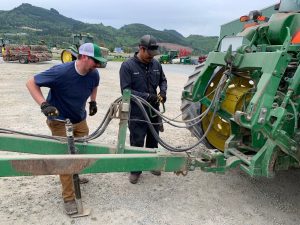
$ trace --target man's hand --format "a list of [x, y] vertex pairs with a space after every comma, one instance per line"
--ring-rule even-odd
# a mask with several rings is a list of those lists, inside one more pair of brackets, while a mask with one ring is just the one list
[[89, 115], [92, 116], [96, 114], [97, 112], [97, 105], [96, 101], [93, 101], [89, 102]]
[[155, 94], [149, 94], [148, 98], [147, 96], [147, 101], [150, 103], [157, 103], [159, 100], [158, 96]]
[[47, 102], [43, 102], [41, 105], [41, 110], [44, 114], [44, 115], [48, 117], [49, 116], [58, 116], [59, 114], [59, 112], [56, 107], [55, 107], [51, 105]]
[[162, 91], [158, 94], [159, 101], [163, 103], [165, 103], [167, 98], [166, 97], [166, 93]]

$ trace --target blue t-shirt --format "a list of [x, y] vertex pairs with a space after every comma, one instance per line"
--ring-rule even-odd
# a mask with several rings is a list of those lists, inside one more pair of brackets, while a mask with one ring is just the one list
[[40, 87], [46, 87], [50, 88], [47, 98], [47, 102], [57, 108], [60, 114], [58, 119], [70, 119], [72, 123], [76, 123], [80, 122], [86, 118], [86, 112], [85, 108], [87, 100], [91, 94], [94, 88], [98, 86], [100, 78], [99, 75], [98, 70], [94, 70], [83, 76], [77, 73], [75, 67], [75, 61], [63, 64], [56, 65], [45, 71], [34, 76], [35, 83]]

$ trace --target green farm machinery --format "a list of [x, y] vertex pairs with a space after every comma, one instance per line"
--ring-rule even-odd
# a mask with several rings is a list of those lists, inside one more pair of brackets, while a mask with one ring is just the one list
[[[187, 128], [198, 138], [197, 144], [187, 147], [173, 147], [164, 142], [157, 134], [150, 122], [149, 126], [161, 147], [157, 149], [151, 149], [127, 146], [125, 144], [130, 104], [133, 100], [141, 108], [146, 120], [151, 121], [142, 105], [150, 106], [145, 100], [131, 94], [130, 90], [124, 91], [123, 96], [113, 102], [99, 127], [91, 135], [81, 138], [72, 138], [72, 132], [68, 132], [68, 138], [40, 135], [34, 135], [0, 128], [0, 150], [27, 153], [33, 154], [7, 155], [1, 156], [0, 165], [0, 176], [20, 176], [62, 174], [96, 173], [140, 171], [165, 171], [183, 175], [198, 168], [207, 172], [223, 173], [230, 169], [238, 167], [251, 176], [273, 177], [276, 171], [299, 167], [300, 157], [299, 143], [300, 139], [299, 106], [300, 102], [300, 12], [300, 1], [281, 0], [278, 13], [272, 15], [268, 22], [247, 28], [237, 35], [220, 39], [216, 49], [208, 54], [206, 61], [197, 67], [185, 86], [182, 96], [182, 115]], [[119, 119], [119, 132], [116, 146], [107, 146], [90, 142], [102, 134], [112, 119]], [[153, 109], [156, 113], [162, 117], [162, 121], [172, 124], [176, 119], [169, 119], [163, 114]], [[192, 149], [197, 148], [202, 142], [207, 148], [194, 154], [190, 154]], [[71, 128], [70, 124], [66, 123], [66, 129]]]
[[186, 65], [187, 64], [188, 65], [192, 64], [192, 61], [190, 56], [184, 56], [186, 57], [181, 57], [180, 59], [180, 63]]
[[[94, 43], [94, 37], [89, 34], [84, 35], [82, 34], [73, 34], [72, 37], [73, 41], [72, 45], [69, 46], [68, 49], [63, 50], [61, 54], [61, 59], [62, 63], [70, 62], [76, 60], [77, 58], [79, 46], [85, 43]], [[101, 47], [100, 47], [102, 54], [104, 58], [107, 58], [109, 51], [107, 48]], [[105, 63], [106, 64], [101, 64], [100, 68], [105, 68], [107, 64]]]
[[178, 57], [179, 51], [175, 50], [170, 50], [168, 51], [164, 54], [160, 56], [159, 61], [160, 63], [165, 64], [171, 64], [173, 59], [179, 58]]
[[190, 76], [183, 93], [182, 104], [183, 119], [199, 118], [197, 125], [190, 127], [190, 131], [196, 136], [200, 138], [208, 149], [218, 149], [215, 157], [211, 150], [202, 156], [208, 160], [217, 159], [221, 162], [216, 164], [215, 168], [211, 167], [206, 169], [220, 171], [238, 166], [252, 176], [272, 177], [277, 170], [286, 170], [292, 167], [299, 167], [300, 157], [299, 143], [300, 139], [299, 106], [300, 100], [299, 96], [300, 92], [300, 30], [300, 1], [282, 0], [280, 4], [275, 6], [278, 12], [272, 15], [268, 22], [263, 24], [249, 27], [233, 37], [225, 37], [220, 40], [215, 50], [208, 55], [206, 62], [195, 69], [194, 73]]

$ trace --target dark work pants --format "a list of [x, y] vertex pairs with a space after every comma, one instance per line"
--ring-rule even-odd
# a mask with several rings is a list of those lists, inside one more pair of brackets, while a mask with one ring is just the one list
[[[130, 145], [132, 146], [141, 147], [154, 148], [158, 148], [158, 142], [154, 137], [147, 123], [141, 122], [131, 121], [129, 122], [130, 138]], [[158, 123], [158, 118], [157, 116], [152, 118], [150, 117], [151, 122], [154, 123]], [[159, 125], [154, 125], [154, 129], [156, 130], [157, 134], [159, 134]], [[139, 174], [143, 173], [140, 171], [132, 171], [131, 173]], [[146, 137], [146, 142], [145, 140]]]

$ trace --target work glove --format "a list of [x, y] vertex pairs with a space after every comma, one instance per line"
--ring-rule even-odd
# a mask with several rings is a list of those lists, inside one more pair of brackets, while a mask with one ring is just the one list
[[162, 91], [158, 94], [159, 101], [163, 103], [165, 103], [167, 98], [166, 97], [166, 92]]
[[147, 101], [150, 103], [157, 103], [159, 100], [158, 96], [155, 94], [149, 94], [148, 98], [147, 96]]
[[96, 101], [93, 101], [89, 102], [89, 115], [92, 116], [96, 114], [97, 112], [97, 105]]
[[58, 116], [59, 114], [59, 112], [56, 107], [55, 107], [51, 105], [47, 102], [43, 102], [41, 105], [41, 110], [44, 114], [44, 115], [48, 117], [49, 116]]

